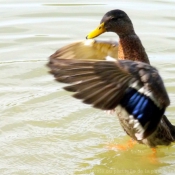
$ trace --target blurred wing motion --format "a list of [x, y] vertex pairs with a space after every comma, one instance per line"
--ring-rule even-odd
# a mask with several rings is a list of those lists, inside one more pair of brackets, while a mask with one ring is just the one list
[[90, 60], [104, 60], [108, 57], [113, 57], [111, 58], [117, 59], [118, 57], [118, 43], [116, 42], [97, 41], [95, 41], [97, 40], [84, 40], [86, 41], [82, 41], [73, 43], [61, 48], [58, 50], [52, 55], [51, 54], [51, 58], [56, 58], [69, 59], [73, 59]]
[[129, 115], [128, 120], [131, 118], [138, 121], [138, 125], [133, 126], [136, 130], [138, 138], [136, 139], [141, 139], [145, 138], [151, 134], [156, 128], [162, 117], [166, 108], [170, 102], [165, 88], [163, 82], [156, 69], [149, 65], [141, 62], [135, 62], [127, 60], [113, 61], [93, 61], [55, 58], [52, 55], [48, 64], [48, 67], [52, 70], [49, 72], [54, 75], [57, 81], [72, 84], [63, 88], [68, 91], [75, 92], [74, 97], [80, 99], [82, 99], [84, 103], [91, 104], [95, 107], [101, 109], [105, 110], [109, 110], [113, 109], [119, 105], [127, 111]]

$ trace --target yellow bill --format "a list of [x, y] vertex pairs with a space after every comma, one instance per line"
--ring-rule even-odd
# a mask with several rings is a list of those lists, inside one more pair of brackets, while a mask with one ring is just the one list
[[97, 28], [89, 33], [86, 37], [86, 39], [91, 39], [96, 37], [100, 35], [105, 32], [106, 32], [106, 30], [104, 26], [104, 23], [101, 23]]

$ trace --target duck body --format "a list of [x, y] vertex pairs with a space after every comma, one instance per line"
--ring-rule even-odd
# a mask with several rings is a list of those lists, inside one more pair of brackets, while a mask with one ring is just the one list
[[[129, 115], [131, 114], [127, 112], [126, 108], [120, 107], [122, 106], [117, 106], [115, 110], [120, 122], [120, 123], [124, 130], [131, 138], [139, 143], [147, 145], [151, 147], [156, 147], [161, 145], [165, 145], [167, 146], [174, 142], [174, 135], [171, 133], [167, 124], [163, 118], [158, 122], [162, 122], [157, 125], [157, 126], [153, 133], [148, 136], [149, 137], [142, 138], [137, 132], [137, 128], [134, 127], [137, 126], [137, 120], [133, 118], [133, 116]], [[160, 115], [162, 111], [160, 109]], [[160, 118], [163, 116], [159, 115]], [[155, 117], [150, 115], [149, 115], [151, 117]], [[165, 117], [164, 115], [163, 117]]]
[[[144, 48], [138, 36], [136, 35], [131, 21], [126, 13], [120, 10], [113, 10], [106, 13], [102, 19], [99, 26], [89, 34], [86, 38], [89, 39], [93, 38], [105, 32], [115, 32], [119, 37], [117, 60], [113, 61], [108, 61], [96, 60], [94, 52], [107, 53], [107, 52], [116, 57], [116, 53], [110, 53], [110, 47], [113, 48], [112, 44], [108, 43], [108, 46], [104, 43], [102, 50], [99, 49], [95, 50], [93, 45], [93, 55], [94, 59], [78, 59], [76, 54], [69, 58], [67, 58], [66, 50], [70, 53], [75, 52], [74, 48], [68, 46], [66, 49], [60, 49], [51, 56], [48, 66], [51, 70], [50, 72], [54, 75], [57, 81], [71, 84], [73, 85], [67, 86], [63, 89], [76, 93], [72, 96], [79, 99], [82, 99], [84, 103], [91, 104], [95, 107], [104, 110], [111, 110], [115, 109], [118, 118], [125, 132], [133, 139], [140, 143], [145, 144], [151, 147], [155, 147], [159, 145], [169, 145], [175, 141], [175, 126], [170, 123], [170, 122], [164, 114], [165, 111], [170, 102], [168, 95], [163, 82], [157, 70], [153, 67], [149, 65], [150, 63]], [[81, 52], [82, 48], [77, 52]], [[116, 52], [116, 47], [113, 51]]]

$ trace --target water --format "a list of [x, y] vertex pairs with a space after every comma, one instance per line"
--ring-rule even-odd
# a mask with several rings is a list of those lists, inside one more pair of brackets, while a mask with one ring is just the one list
[[[158, 68], [165, 82], [171, 101], [171, 105], [166, 112], [170, 120], [175, 123], [174, 115], [175, 107], [175, 85], [174, 81], [175, 77], [175, 46], [174, 41], [175, 19], [174, 0], [156, 0], [152, 1], [128, 0], [123, 2], [118, 0], [112, 0], [108, 2], [100, 0], [95, 1], [89, 0], [88, 2], [84, 0], [71, 2], [67, 0], [63, 1], [55, 0], [50, 1], [42, 0], [30, 0], [28, 3], [21, 0], [11, 1], [0, 0], [0, 70], [0, 95], [1, 99], [0, 104], [1, 113], [0, 126], [0, 174], [27, 175], [39, 174], [60, 175], [86, 174], [95, 175], [130, 174], [166, 174], [170, 175], [175, 173], [175, 147], [173, 144], [169, 147], [162, 147], [157, 150], [156, 159], [149, 147], [136, 144], [133, 148], [126, 151], [114, 150], [109, 149], [107, 146], [111, 144], [126, 143], [128, 139], [115, 116], [108, 115], [102, 111], [92, 108], [71, 97], [69, 93], [62, 90], [63, 85], [55, 82], [52, 76], [47, 73], [48, 69], [45, 66], [50, 55], [60, 47], [72, 42], [84, 39], [88, 32], [96, 27], [104, 13], [112, 9], [117, 8], [126, 11], [132, 20], [135, 27], [136, 32], [140, 37], [150, 58], [152, 64]], [[117, 37], [111, 33], [106, 33], [98, 38], [101, 39], [110, 39], [117, 40]]]

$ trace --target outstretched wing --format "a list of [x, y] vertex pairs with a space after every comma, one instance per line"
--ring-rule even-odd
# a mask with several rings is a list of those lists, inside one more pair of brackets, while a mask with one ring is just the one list
[[118, 57], [118, 44], [117, 42], [101, 41], [95, 40], [91, 39], [93, 40], [88, 40], [76, 42], [63, 47], [58, 50], [52, 55], [51, 54], [51, 58], [56, 58], [69, 59], [73, 59], [90, 60], [104, 60], [108, 57], [113, 57], [111, 58], [117, 59]]
[[[156, 69], [149, 65], [141, 62], [135, 62], [127, 60], [122, 60], [114, 62], [108, 61], [89, 61], [85, 60], [63, 59], [55, 58], [51, 57], [48, 66], [51, 70], [50, 73], [54, 74], [56, 80], [60, 82], [74, 84], [69, 86], [65, 87], [66, 90], [74, 92], [78, 92], [73, 96], [80, 99], [83, 99], [85, 103], [92, 104], [96, 107], [102, 109], [112, 109], [117, 106], [120, 100], [125, 92], [127, 88], [131, 87], [136, 89], [150, 98], [160, 107], [165, 107], [169, 105], [169, 99], [165, 88], [163, 82]], [[108, 100], [105, 99], [108, 97]]]
[[166, 108], [170, 103], [168, 95], [164, 86], [164, 84], [157, 70], [153, 67], [147, 64], [140, 62], [135, 62], [127, 60], [122, 60], [113, 62], [109, 61], [91, 61], [83, 60], [65, 59], [50, 57], [50, 61], [47, 66], [51, 69], [50, 73], [54, 75], [57, 81], [72, 84], [63, 89], [73, 92], [75, 92], [73, 96], [78, 99], [82, 99], [84, 103], [91, 104], [95, 107], [101, 109], [108, 110], [113, 109], [120, 104], [136, 121], [137, 119], [142, 128], [142, 132], [138, 126], [138, 139], [143, 139], [150, 135], [156, 128]]

